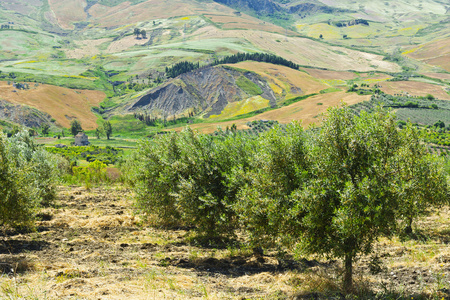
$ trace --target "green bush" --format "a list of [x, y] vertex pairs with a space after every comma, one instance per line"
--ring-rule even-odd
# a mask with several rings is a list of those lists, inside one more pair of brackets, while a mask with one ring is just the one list
[[97, 184], [108, 181], [107, 172], [107, 165], [100, 161], [96, 160], [89, 163], [89, 165], [85, 167], [80, 167], [74, 166], [72, 169], [73, 174], [71, 179], [79, 183], [85, 183], [86, 188], [89, 189], [93, 184]]
[[189, 129], [180, 132], [158, 137], [153, 141], [142, 142], [139, 148], [139, 153], [137, 157], [140, 163], [130, 164], [136, 167], [131, 177], [134, 182], [137, 196], [137, 206], [148, 216], [155, 218], [161, 223], [167, 225], [182, 225], [193, 226], [198, 233], [211, 239], [232, 235], [237, 225], [235, 212], [233, 206], [235, 201], [236, 189], [229, 185], [226, 175], [231, 172], [232, 168], [238, 166], [246, 167], [250, 151], [245, 150], [252, 145], [245, 138], [238, 135], [232, 135], [217, 137], [199, 134]]
[[308, 166], [305, 145], [307, 136], [299, 123], [293, 123], [284, 128], [277, 126], [272, 130], [263, 133], [258, 139], [255, 151], [247, 169], [234, 169], [231, 180], [239, 189], [239, 200], [236, 206], [239, 215], [239, 219], [249, 233], [254, 246], [274, 246], [280, 243], [284, 244], [283, 240], [290, 239], [289, 233], [292, 223], [286, 222], [289, 218], [281, 212], [288, 212], [292, 207], [292, 193], [306, 183]]
[[58, 165], [61, 163], [59, 158], [36, 146], [25, 130], [8, 139], [4, 134], [0, 133], [0, 224], [16, 227], [23, 226], [27, 227], [31, 226], [35, 213], [41, 205], [49, 205], [56, 196], [56, 185], [59, 172]]

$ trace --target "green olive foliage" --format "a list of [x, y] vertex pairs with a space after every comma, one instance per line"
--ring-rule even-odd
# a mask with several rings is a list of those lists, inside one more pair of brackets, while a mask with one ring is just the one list
[[237, 189], [227, 180], [227, 175], [233, 167], [238, 165], [245, 169], [248, 165], [249, 156], [252, 152], [245, 149], [251, 148], [252, 142], [238, 135], [233, 135], [214, 137], [200, 134], [188, 128], [180, 133], [173, 133], [161, 136], [152, 141], [142, 142], [139, 148], [138, 163], [129, 163], [125, 166], [135, 165], [135, 173], [131, 177], [134, 184], [137, 196], [137, 206], [148, 216], [156, 217], [162, 224], [192, 226], [197, 230], [199, 234], [211, 238], [232, 235], [238, 224], [234, 207]]
[[297, 232], [301, 229], [287, 215], [295, 204], [293, 200], [294, 192], [308, 182], [308, 163], [306, 150], [307, 135], [299, 123], [292, 123], [283, 128], [278, 126], [260, 136], [256, 142], [255, 152], [253, 153], [249, 168], [234, 168], [229, 180], [234, 184], [239, 185], [238, 194], [239, 199], [235, 207], [241, 223], [249, 233], [254, 246], [276, 246], [291, 242], [291, 232]]
[[345, 267], [343, 288], [347, 293], [352, 290], [353, 262], [358, 255], [372, 252], [374, 243], [381, 236], [390, 237], [430, 208], [449, 203], [448, 185], [442, 161], [428, 153], [417, 130], [409, 124], [398, 130], [395, 114], [379, 108], [372, 113], [361, 112], [358, 117], [346, 106], [330, 109], [321, 127], [304, 131], [299, 124], [277, 127], [255, 138], [237, 133], [221, 134], [216, 137], [200, 134], [188, 129], [179, 134], [174, 133], [143, 143], [134, 163], [128, 163], [134, 173], [131, 177], [136, 190], [138, 207], [148, 215], [154, 215], [166, 223], [172, 222], [195, 227], [197, 231], [210, 237], [232, 234], [236, 228], [246, 229], [254, 246], [288, 247], [304, 254], [316, 254], [343, 259]]
[[38, 208], [42, 205], [49, 205], [56, 196], [56, 185], [58, 173], [58, 167], [59, 159], [53, 155], [36, 146], [26, 131], [21, 131], [9, 139], [0, 132], [0, 224], [14, 227], [23, 226], [27, 227], [32, 225], [33, 218]]
[[[402, 130], [396, 129], [396, 119], [394, 114], [380, 108], [372, 114], [362, 112], [360, 116], [354, 116], [348, 107], [330, 109], [322, 127], [311, 138], [308, 151], [310, 167], [308, 184], [297, 190], [297, 204], [288, 215], [302, 217], [291, 219], [295, 223], [300, 223], [303, 228], [298, 233], [298, 244], [305, 253], [315, 253], [344, 259], [345, 264], [344, 281], [344, 291], [348, 292], [352, 291], [352, 263], [358, 254], [371, 252], [374, 242], [381, 236], [390, 236], [397, 232], [399, 221], [410, 214], [414, 217], [423, 212], [424, 204], [432, 205], [439, 203], [448, 202], [445, 176], [435, 159], [425, 152], [416, 131], [410, 124]], [[424, 175], [435, 181], [430, 183], [423, 179]]]

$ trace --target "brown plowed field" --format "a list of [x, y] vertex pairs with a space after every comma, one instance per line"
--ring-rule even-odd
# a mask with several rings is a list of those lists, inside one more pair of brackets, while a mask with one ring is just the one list
[[381, 90], [386, 93], [392, 95], [394, 94], [407, 93], [414, 96], [425, 96], [430, 94], [439, 99], [446, 100], [450, 100], [450, 94], [446, 93], [443, 87], [441, 86], [428, 83], [412, 81], [388, 81], [384, 82], [378, 83], [381, 87]]
[[0, 81], [0, 98], [11, 102], [30, 106], [49, 114], [54, 118], [59, 125], [66, 127], [70, 127], [70, 123], [72, 119], [76, 119], [80, 121], [83, 128], [88, 130], [97, 128], [96, 122], [97, 118], [91, 110], [91, 107], [99, 105], [104, 99], [106, 95], [102, 91], [80, 90], [75, 90], [56, 86], [41, 84], [36, 88], [33, 83], [29, 83], [31, 89], [27, 90], [18, 90], [9, 85], [5, 82]]
[[443, 80], [450, 81], [450, 74], [448, 73], [424, 73], [424, 75], [432, 78], [435, 78]]
[[305, 71], [312, 76], [319, 79], [328, 80], [350, 80], [356, 78], [357, 76], [355, 73], [346, 71], [336, 71], [324, 70], [316, 69], [304, 68]]

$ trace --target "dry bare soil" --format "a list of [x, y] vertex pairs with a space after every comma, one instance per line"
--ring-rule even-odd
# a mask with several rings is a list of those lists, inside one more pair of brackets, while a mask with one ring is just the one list
[[[331, 298], [330, 294], [339, 295], [339, 279], [342, 271], [340, 262], [312, 257], [307, 257], [295, 261], [288, 255], [282, 260], [269, 250], [262, 255], [256, 255], [241, 242], [232, 247], [201, 246], [192, 242], [189, 230], [166, 230], [145, 226], [132, 211], [132, 193], [123, 188], [115, 187], [87, 189], [73, 186], [60, 188], [59, 196], [55, 206], [40, 213], [36, 231], [31, 233], [5, 232], [0, 236], [0, 299], [308, 299]], [[420, 299], [424, 295], [431, 296], [435, 299], [449, 299], [450, 243], [449, 218], [450, 209], [446, 208], [420, 221], [418, 226], [419, 238], [401, 242], [397, 239], [391, 240], [381, 240], [375, 248], [381, 263], [381, 272], [377, 275], [370, 275], [368, 265], [369, 257], [361, 257], [356, 265], [356, 282], [369, 298], [369, 292], [395, 291], [409, 299]]]
[[27, 90], [18, 90], [6, 82], [0, 80], [0, 99], [4, 99], [10, 102], [17, 104], [27, 105], [49, 114], [55, 119], [58, 124], [64, 127], [70, 127], [71, 120], [76, 119], [80, 121], [84, 129], [94, 129], [97, 127], [95, 114], [91, 111], [91, 107], [99, 105], [106, 97], [105, 93], [101, 91], [85, 90], [77, 90], [45, 84], [40, 84], [36, 87], [34, 83], [29, 83], [31, 89]]

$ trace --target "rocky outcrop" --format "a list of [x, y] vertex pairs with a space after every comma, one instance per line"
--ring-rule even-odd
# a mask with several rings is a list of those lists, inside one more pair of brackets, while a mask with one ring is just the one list
[[0, 119], [10, 122], [16, 123], [24, 126], [36, 128], [41, 126], [41, 124], [46, 123], [50, 125], [51, 116], [48, 114], [40, 111], [36, 109], [21, 105], [17, 104], [14, 104], [4, 100], [0, 100]]
[[259, 14], [272, 14], [276, 12], [283, 11], [283, 9], [276, 3], [270, 0], [216, 0], [214, 1], [234, 8], [238, 8], [246, 10], [250, 10], [255, 12]]
[[308, 2], [304, 2], [306, 3], [301, 3], [290, 7], [289, 9], [289, 13], [293, 14], [306, 15], [311, 15], [319, 13], [323, 13], [330, 14], [336, 13], [353, 12], [350, 10], [338, 8], [337, 8], [321, 4], [319, 4]]
[[268, 83], [258, 74], [244, 71], [222, 66], [215, 66], [198, 69], [192, 72], [183, 74], [163, 85], [151, 91], [137, 100], [125, 106], [125, 112], [146, 111], [158, 111], [168, 115], [178, 115], [193, 109], [199, 114], [203, 114], [206, 116], [213, 114], [220, 114], [227, 104], [233, 102], [247, 99], [253, 96], [249, 91], [241, 88], [237, 83], [243, 76], [262, 91], [261, 96], [269, 101], [272, 106], [276, 105], [276, 98]]
[[323, 4], [322, 2], [315, 0], [291, 1], [295, 3], [292, 4], [288, 1], [287, 3], [283, 1], [282, 4], [277, 3], [272, 0], [214, 0], [214, 1], [228, 6], [238, 10], [248, 11], [264, 16], [275, 16], [280, 17], [280, 14], [297, 14], [302, 16], [311, 15], [319, 13], [324, 13], [331, 14], [336, 13], [353, 12], [350, 10], [337, 8]]

